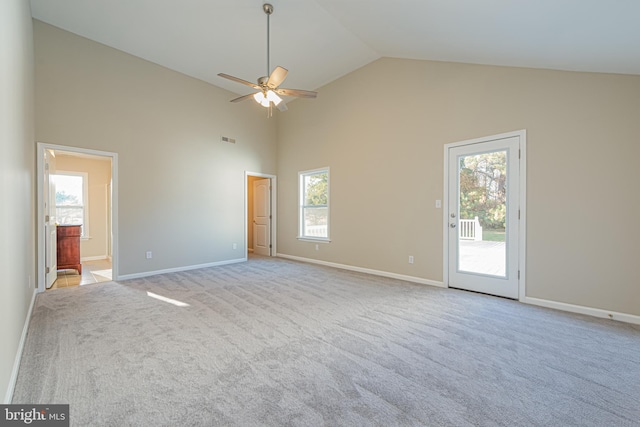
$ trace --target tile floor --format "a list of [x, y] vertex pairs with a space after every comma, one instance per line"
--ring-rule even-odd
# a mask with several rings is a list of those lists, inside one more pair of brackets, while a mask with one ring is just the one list
[[86, 261], [82, 262], [82, 275], [79, 275], [76, 270], [62, 270], [58, 271], [58, 278], [48, 290], [67, 287], [79, 286], [96, 283], [104, 282], [112, 280], [112, 266], [110, 261], [105, 259], [106, 260]]

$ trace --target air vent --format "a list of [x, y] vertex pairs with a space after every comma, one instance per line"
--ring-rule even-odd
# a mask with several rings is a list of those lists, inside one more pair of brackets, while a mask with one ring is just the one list
[[223, 142], [235, 144], [236, 143], [236, 139], [224, 136], [221, 136], [221, 141]]

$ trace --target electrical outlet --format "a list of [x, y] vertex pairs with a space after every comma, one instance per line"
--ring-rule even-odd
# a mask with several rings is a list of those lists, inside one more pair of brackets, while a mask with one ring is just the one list
[[151, 251], [147, 251], [146, 254], [146, 259], [152, 259], [152, 253]]
[[237, 248], [237, 244], [235, 243], [233, 243], [232, 247], [235, 251]]
[[316, 244], [315, 246], [315, 250], [318, 251], [319, 249], [319, 244]]
[[413, 264], [414, 262], [414, 258], [413, 256], [409, 256], [409, 261], [408, 259], [409, 264]]

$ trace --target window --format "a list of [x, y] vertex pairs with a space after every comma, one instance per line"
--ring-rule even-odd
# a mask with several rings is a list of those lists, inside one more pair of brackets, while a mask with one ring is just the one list
[[56, 214], [56, 221], [58, 224], [71, 225], [82, 225], [81, 230], [81, 237], [88, 238], [88, 211], [87, 204], [88, 200], [87, 193], [87, 174], [78, 172], [59, 172], [50, 176], [55, 184]]
[[329, 241], [329, 168], [323, 168], [299, 173], [299, 234], [298, 238], [302, 239], [321, 240]]

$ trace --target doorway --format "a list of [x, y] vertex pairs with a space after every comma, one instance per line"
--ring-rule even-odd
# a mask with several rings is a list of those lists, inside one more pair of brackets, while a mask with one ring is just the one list
[[525, 197], [525, 131], [520, 131], [445, 145], [444, 263], [444, 274], [446, 286], [515, 299], [524, 299]]
[[[117, 153], [42, 143], [37, 143], [37, 163], [38, 293], [46, 289], [72, 286], [114, 280], [118, 278], [117, 227]], [[76, 266], [60, 271], [58, 247], [64, 247], [64, 257], [80, 258], [72, 263]], [[73, 238], [61, 241], [57, 231], [62, 225], [66, 236]]]
[[276, 250], [276, 177], [273, 175], [249, 172], [245, 172], [245, 221], [246, 225], [245, 238], [245, 244], [248, 254], [252, 254], [267, 256], [275, 256]]

